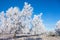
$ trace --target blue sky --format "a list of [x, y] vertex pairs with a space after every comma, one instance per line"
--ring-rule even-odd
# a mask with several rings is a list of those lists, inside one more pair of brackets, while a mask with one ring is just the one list
[[47, 29], [47, 30], [51, 30], [54, 29], [55, 25], [58, 20], [60, 20], [60, 0], [0, 0], [0, 13], [2, 11], [6, 11], [8, 8], [17, 6], [18, 7], [21, 9], [23, 8], [24, 4], [24, 2], [27, 2], [31, 4], [31, 5], [34, 9], [34, 10], [33, 13], [34, 11], [33, 15], [36, 14], [38, 14], [42, 12], [43, 14], [42, 18], [45, 25]]

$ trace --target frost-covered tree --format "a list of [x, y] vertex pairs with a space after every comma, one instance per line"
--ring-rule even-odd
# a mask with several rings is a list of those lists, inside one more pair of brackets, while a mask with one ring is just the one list
[[56, 28], [60, 29], [60, 19], [56, 24]]
[[60, 19], [56, 24], [56, 28], [55, 31], [56, 29], [56, 34], [59, 35], [60, 35]]
[[0, 14], [0, 33], [4, 31], [5, 31], [5, 27], [3, 26], [5, 26], [6, 18], [4, 16], [4, 12], [3, 10]]
[[[39, 34], [44, 32], [45, 31], [44, 27], [44, 23], [43, 25], [41, 17], [42, 14], [38, 15], [35, 15], [33, 19], [32, 17], [33, 9], [30, 4], [29, 4], [25, 2], [25, 4], [22, 10], [18, 10], [20, 9], [17, 7], [12, 7], [7, 10], [5, 14], [3, 10], [0, 14], [0, 33], [22, 33], [20, 34], [25, 33], [23, 34], [32, 33], [36, 33], [37, 34], [38, 33]], [[32, 29], [30, 29], [30, 28], [32, 24]], [[31, 32], [30, 33], [30, 31], [31, 31]]]
[[22, 22], [23, 27], [24, 25], [24, 30], [23, 31], [24, 33], [29, 32], [29, 28], [31, 20], [31, 16], [33, 11], [33, 9], [30, 4], [28, 6], [28, 3], [25, 3], [25, 5], [21, 13], [22, 13], [22, 15], [21, 19], [23, 19]]
[[43, 23], [41, 18], [42, 14], [41, 12], [40, 15], [34, 15], [34, 17], [32, 21], [32, 26], [33, 26], [32, 30], [32, 34], [40, 34], [46, 31], [45, 28], [44, 24]]

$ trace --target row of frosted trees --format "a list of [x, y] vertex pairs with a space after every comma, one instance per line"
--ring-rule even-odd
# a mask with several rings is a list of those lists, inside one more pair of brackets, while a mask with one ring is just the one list
[[[41, 19], [42, 13], [41, 13], [37, 15], [31, 15], [35, 12], [33, 12], [33, 7], [31, 7], [31, 5], [25, 2], [24, 6], [22, 10], [18, 10], [20, 9], [18, 7], [14, 7], [13, 9], [13, 7], [9, 8], [6, 12], [2, 11], [0, 14], [0, 33], [5, 34], [6, 33], [11, 34], [11, 33], [24, 34], [39, 34], [47, 32], [46, 31], [46, 29], [43, 23], [43, 20]], [[55, 30], [57, 34], [60, 34], [60, 21], [58, 21], [56, 25], [56, 30]], [[33, 16], [33, 17], [32, 18], [32, 16]]]
[[[0, 14], [0, 33], [5, 34], [6, 33], [11, 34], [11, 33], [24, 34], [40, 34], [44, 32], [45, 32], [45, 28], [41, 18], [42, 14], [41, 12], [39, 15], [32, 15], [33, 11], [33, 9], [30, 4], [29, 4], [25, 2], [25, 4], [22, 10], [18, 10], [20, 9], [17, 7], [12, 8], [14, 7], [12, 7], [7, 10], [5, 14], [3, 10]], [[33, 16], [35, 17], [32, 17]]]

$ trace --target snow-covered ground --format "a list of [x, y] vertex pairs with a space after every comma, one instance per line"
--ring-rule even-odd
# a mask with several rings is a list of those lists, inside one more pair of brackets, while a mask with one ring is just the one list
[[0, 40], [60, 40], [60, 36], [48, 36], [44, 34], [45, 35], [33, 36], [26, 36], [26, 37], [21, 35], [21, 36], [14, 37], [14, 35], [12, 34], [6, 35], [8, 34], [4, 35], [0, 35]]

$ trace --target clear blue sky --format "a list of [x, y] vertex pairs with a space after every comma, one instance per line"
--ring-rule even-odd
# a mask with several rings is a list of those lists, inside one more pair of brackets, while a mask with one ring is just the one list
[[33, 16], [35, 14], [39, 14], [41, 11], [43, 14], [42, 18], [45, 25], [47, 29], [51, 30], [52, 29], [53, 29], [57, 21], [60, 20], [60, 0], [0, 0], [0, 13], [2, 11], [6, 11], [8, 8], [17, 6], [18, 7], [21, 9], [23, 8], [24, 2], [27, 2], [31, 4], [34, 9], [34, 11]]

